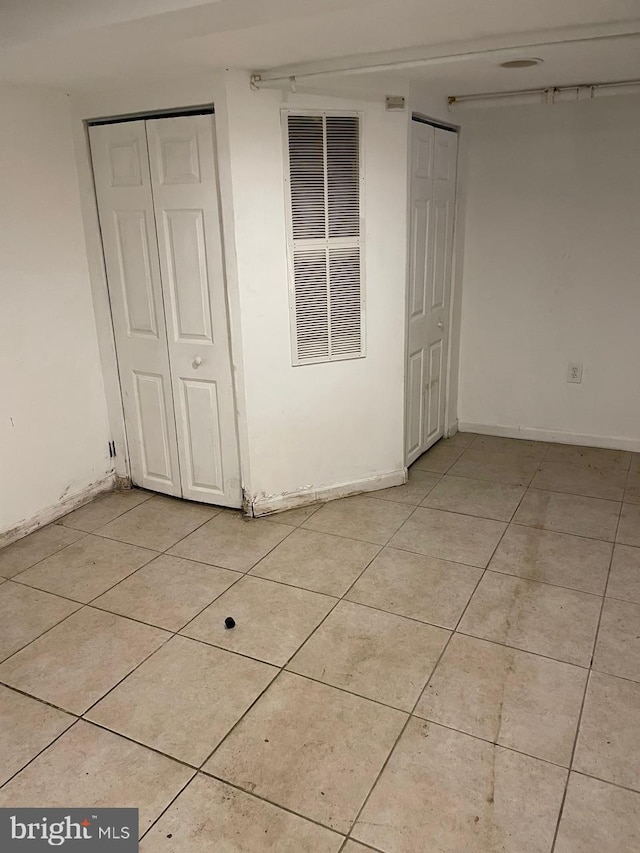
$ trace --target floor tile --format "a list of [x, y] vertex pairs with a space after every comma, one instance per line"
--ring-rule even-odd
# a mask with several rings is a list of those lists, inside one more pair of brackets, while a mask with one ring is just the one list
[[371, 497], [417, 506], [427, 495], [441, 479], [441, 475], [427, 471], [423, 471], [413, 468], [409, 468], [408, 481], [403, 485], [377, 491], [371, 493]]
[[573, 769], [601, 779], [636, 790], [640, 790], [640, 684], [597, 672], [591, 672], [576, 747]]
[[625, 790], [609, 784], [571, 772], [554, 853], [631, 853], [640, 849], [640, 794]]
[[201, 853], [205, 851], [224, 851], [230, 853], [338, 853], [343, 841], [342, 836], [214, 779], [199, 774], [186, 788], [141, 842], [140, 853]]
[[439, 441], [439, 445], [445, 448], [466, 448], [473, 444], [478, 437], [476, 433], [457, 432], [449, 438], [444, 438]]
[[125, 490], [114, 491], [98, 498], [61, 518], [59, 523], [67, 527], [87, 532], [93, 532], [116, 518], [154, 496], [153, 493], [134, 488]]
[[126, 806], [139, 808], [139, 831], [144, 832], [167, 806], [189, 779], [194, 771], [168, 758], [90, 724], [79, 721], [0, 791], [0, 807], [26, 808], [31, 807], [69, 808], [69, 804], [90, 807], [111, 807]]
[[[181, 631], [183, 635], [280, 666], [284, 665], [312, 632], [336, 603], [336, 599], [316, 593], [253, 577], [245, 577], [215, 601]], [[229, 630], [225, 629], [225, 620], [229, 615], [235, 620], [235, 627]]]
[[275, 668], [183, 637], [174, 637], [148, 659], [95, 706], [87, 715], [88, 719], [196, 767], [203, 763], [222, 739], [279, 671]]
[[312, 530], [301, 529], [292, 533], [252, 569], [250, 574], [314, 591], [341, 597], [381, 549], [378, 545], [317, 532]]
[[75, 722], [75, 718], [56, 709], [0, 685], [0, 718], [3, 722], [0, 726], [0, 785], [4, 784], [9, 778], [21, 769], [41, 751]]
[[86, 603], [116, 584], [155, 557], [157, 552], [94, 535], [87, 535], [77, 542], [49, 557], [22, 573], [19, 578], [19, 582], [78, 601]]
[[51, 524], [39, 530], [0, 549], [0, 575], [5, 578], [11, 578], [38, 562], [81, 538], [84, 534], [79, 531], [71, 530], [58, 524]]
[[422, 502], [422, 506], [504, 521], [510, 520], [525, 492], [523, 487], [491, 482], [486, 480], [477, 480], [447, 475], [440, 482], [427, 496]]
[[451, 640], [416, 709], [415, 714], [435, 722], [558, 764], [569, 766], [588, 672], [578, 667], [456, 633]]
[[171, 554], [237, 571], [246, 572], [296, 528], [291, 526], [262, 519], [253, 519], [245, 518], [238, 513], [225, 511], [219, 514], [171, 549]]
[[389, 544], [393, 547], [423, 554], [442, 559], [479, 567], [486, 567], [498, 543], [506, 528], [506, 524], [492, 520], [419, 507], [395, 535]]
[[513, 521], [527, 526], [609, 541], [614, 541], [621, 507], [619, 502], [566, 494], [557, 492], [529, 489], [526, 494], [515, 515]]
[[487, 435], [479, 435], [474, 443], [474, 449], [493, 454], [502, 454], [508, 457], [520, 456], [520, 457], [540, 460], [547, 455], [550, 445], [544, 442]]
[[161, 555], [108, 591], [93, 602], [93, 606], [172, 631], [177, 632], [199, 613], [203, 608], [226, 590], [242, 576], [237, 573], [167, 555]]
[[614, 548], [613, 556], [606, 595], [610, 597], [632, 601], [640, 604], [640, 548], [617, 544]]
[[5, 582], [0, 588], [0, 660], [3, 660], [79, 609], [79, 604], [12, 582]]
[[0, 665], [0, 681], [73, 713], [81, 714], [165, 641], [170, 635], [163, 631], [111, 614], [85, 607]]
[[461, 446], [455, 447], [450, 445], [446, 447], [438, 442], [430, 449], [423, 454], [413, 463], [413, 467], [420, 470], [443, 474], [447, 472], [449, 469], [460, 456], [465, 448]]
[[631, 453], [627, 451], [555, 443], [550, 445], [545, 461], [578, 464], [586, 466], [627, 472], [631, 461]]
[[349, 839], [344, 847], [340, 853], [372, 853], [372, 848], [363, 845], [350, 839]]
[[261, 517], [265, 520], [297, 527], [299, 526], [319, 509], [321, 504], [316, 502], [315, 504], [293, 508], [293, 509], [275, 513]]
[[303, 523], [304, 528], [369, 542], [375, 544], [384, 545], [413, 511], [413, 506], [389, 501], [381, 501], [375, 498], [360, 496], [354, 496], [327, 503], [307, 521]]
[[391, 548], [384, 548], [348, 593], [347, 598], [352, 601], [447, 628], [454, 628], [469, 600], [482, 574], [480, 569], [466, 566]]
[[640, 604], [607, 598], [602, 613], [592, 668], [614, 675], [640, 682]]
[[640, 473], [640, 453], [636, 452], [631, 452], [631, 461], [629, 471], [629, 473]]
[[286, 672], [281, 674], [241, 721], [205, 765], [205, 771], [341, 832], [348, 830], [384, 763], [406, 719], [405, 714], [325, 685]]
[[594, 593], [600, 595], [604, 592], [613, 546], [605, 542], [515, 525], [511, 525], [502, 539], [489, 565], [492, 570], [525, 578]]
[[530, 484], [532, 488], [542, 489], [592, 497], [617, 501], [622, 500], [626, 479], [626, 472], [575, 463], [551, 462], [544, 460], [541, 465], [540, 469]]
[[640, 472], [636, 471], [628, 475], [624, 496], [624, 502], [635, 504], [640, 504]]
[[567, 774], [564, 769], [415, 718], [410, 721], [356, 824], [352, 834], [355, 838], [383, 850], [395, 853], [413, 853], [427, 849], [444, 853], [548, 853], [551, 847]]
[[640, 546], [640, 505], [628, 504], [623, 504], [616, 541], [622, 544], [634, 546]]
[[164, 551], [185, 537], [198, 527], [220, 512], [219, 508], [190, 502], [165, 496], [157, 495], [97, 530], [100, 535], [159, 551]]
[[527, 486], [539, 467], [539, 461], [523, 454], [513, 454], [493, 453], [483, 449], [476, 449], [475, 442], [449, 470], [449, 475], [490, 481], [519, 486]]
[[324, 622], [293, 658], [286, 669], [403, 710], [411, 711], [450, 636], [448, 631], [422, 623], [349, 602], [343, 600], [331, 613]]
[[602, 599], [598, 596], [486, 571], [460, 623], [459, 630], [464, 633], [583, 666], [589, 666], [600, 612]]

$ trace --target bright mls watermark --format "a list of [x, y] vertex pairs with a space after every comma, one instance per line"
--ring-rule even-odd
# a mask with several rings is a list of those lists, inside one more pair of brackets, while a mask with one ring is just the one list
[[5, 853], [38, 853], [60, 849], [68, 851], [107, 853], [138, 853], [138, 810], [133, 808], [62, 809], [56, 808], [0, 808], [0, 852]]

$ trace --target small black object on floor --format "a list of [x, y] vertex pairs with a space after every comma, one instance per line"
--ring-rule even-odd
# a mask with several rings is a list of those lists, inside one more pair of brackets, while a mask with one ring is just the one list
[[231, 617], [230, 616], [225, 618], [225, 628], [227, 629], [231, 629], [235, 627], [235, 620]]

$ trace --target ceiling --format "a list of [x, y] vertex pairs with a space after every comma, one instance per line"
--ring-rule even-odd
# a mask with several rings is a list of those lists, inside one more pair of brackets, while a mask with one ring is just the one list
[[536, 68], [508, 71], [499, 67], [495, 55], [385, 72], [380, 81], [421, 81], [438, 94], [449, 95], [640, 78], [640, 39], [601, 40], [577, 44], [545, 45], [559, 29], [580, 27], [587, 35], [596, 35], [619, 23], [640, 33], [640, 0], [393, 0], [218, 0], [203, 2], [196, 0], [0, 0], [0, 81], [54, 86], [81, 91], [103, 88], [117, 81], [125, 85], [166, 80], [216, 68], [270, 69], [276, 66], [378, 51], [391, 51], [416, 46], [456, 45], [458, 49], [494, 39], [502, 46], [528, 41], [524, 34], [545, 31], [544, 47], [535, 52], [545, 62]]

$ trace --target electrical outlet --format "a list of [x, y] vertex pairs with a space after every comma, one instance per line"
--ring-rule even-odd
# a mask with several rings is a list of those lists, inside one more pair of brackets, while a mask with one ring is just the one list
[[581, 383], [582, 379], [582, 375], [583, 367], [582, 363], [569, 363], [568, 367], [567, 376], [567, 383]]

